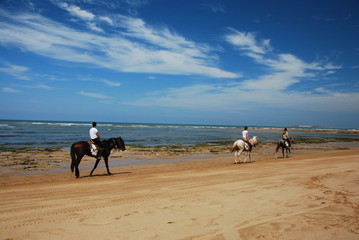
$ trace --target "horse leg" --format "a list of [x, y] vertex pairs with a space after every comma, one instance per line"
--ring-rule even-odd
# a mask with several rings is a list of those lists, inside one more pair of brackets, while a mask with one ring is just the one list
[[80, 178], [78, 177], [80, 176], [78, 167], [82, 157], [81, 155], [82, 154], [78, 152], [78, 147], [77, 149], [74, 143], [71, 147], [70, 153], [71, 157], [71, 166], [70, 168], [73, 173], [75, 169], [75, 174], [76, 178]]
[[288, 148], [286, 148], [286, 157], [288, 158], [289, 157], [290, 149]]
[[94, 166], [92, 170], [93, 171], [91, 171], [89, 176], [93, 176], [92, 175], [94, 171], [97, 167], [99, 162], [101, 159], [102, 158], [96, 158], [96, 161]]
[[238, 162], [239, 157], [238, 154], [238, 149], [235, 153], [235, 162], [233, 163], [237, 164]]
[[278, 151], [280, 147], [277, 143], [277, 146], [275, 150], [276, 158], [277, 160], [278, 156], [277, 153], [278, 155]]
[[247, 153], [244, 159], [244, 162], [242, 163], [246, 163], [249, 158], [250, 161], [250, 151], [247, 151]]
[[284, 148], [280, 149], [282, 150], [282, 156], [284, 159], [285, 155], [284, 152]]
[[104, 159], [106, 167], [108, 174], [109, 175], [111, 175], [111, 172], [109, 170], [108, 161], [108, 157], [104, 157]]
[[235, 164], [240, 164], [241, 163], [240, 158], [241, 154], [243, 151], [243, 149], [241, 149], [237, 151], [236, 156]]
[[79, 167], [80, 161], [81, 163], [81, 158], [77, 156], [76, 162], [75, 165], [75, 174], [76, 178], [79, 178], [80, 176]]

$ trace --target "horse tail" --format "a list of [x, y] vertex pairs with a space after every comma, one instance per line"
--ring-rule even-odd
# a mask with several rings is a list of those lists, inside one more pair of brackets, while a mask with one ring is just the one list
[[237, 142], [235, 142], [232, 147], [231, 152], [232, 153], [236, 150], [238, 150], [238, 147]]
[[76, 156], [74, 146], [75, 146], [75, 142], [74, 144], [72, 144], [70, 152], [71, 156], [71, 172], [74, 172], [74, 168], [76, 160]]

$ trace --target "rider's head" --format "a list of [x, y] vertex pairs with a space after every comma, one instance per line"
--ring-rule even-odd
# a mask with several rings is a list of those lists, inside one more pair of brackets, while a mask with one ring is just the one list
[[247, 130], [249, 128], [246, 126], [245, 125], [244, 130]]
[[95, 122], [93, 122], [92, 125], [94, 127], [96, 127], [97, 123]]
[[284, 128], [284, 131], [287, 131], [287, 128]]

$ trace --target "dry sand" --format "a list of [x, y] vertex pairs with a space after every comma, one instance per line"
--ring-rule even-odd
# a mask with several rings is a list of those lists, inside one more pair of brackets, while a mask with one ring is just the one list
[[[61, 151], [50, 153], [26, 153], [22, 155], [3, 152], [0, 157], [3, 165], [0, 169], [0, 239], [174, 239], [335, 239], [359, 239], [359, 146], [334, 147], [323, 144], [310, 147], [297, 146], [290, 157], [274, 159], [273, 148], [255, 150], [252, 156], [253, 163], [235, 165], [233, 155], [214, 155], [173, 162], [114, 167], [116, 162], [127, 161], [139, 161], [145, 157], [150, 159], [165, 158], [165, 153], [142, 153], [131, 150], [113, 154], [110, 166], [113, 175], [107, 176], [103, 164], [100, 164], [93, 177], [87, 177], [94, 160], [88, 157], [80, 164], [81, 178], [75, 179], [74, 174], [68, 171], [69, 162], [68, 151]], [[28, 166], [5, 167], [7, 162], [18, 161], [27, 161]], [[41, 156], [52, 161], [33, 166]], [[32, 172], [33, 169], [51, 169], [45, 173]]]

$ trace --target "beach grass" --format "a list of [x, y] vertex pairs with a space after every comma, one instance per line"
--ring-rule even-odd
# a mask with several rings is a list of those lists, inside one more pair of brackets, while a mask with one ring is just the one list
[[[221, 153], [230, 149], [233, 143], [232, 141], [216, 141], [214, 142], [210, 142], [193, 145], [162, 145], [150, 146], [131, 144], [126, 145], [127, 149], [138, 152], [167, 152], [170, 154], [187, 153], [204, 152]], [[24, 147], [18, 148], [14, 147], [10, 148], [6, 148], [0, 147], [0, 153], [8, 152], [15, 153], [33, 153], [37, 152], [44, 153], [50, 153], [54, 152], [61, 151], [62, 148], [58, 147]], [[320, 138], [296, 138], [294, 144], [316, 144], [334, 142], [359, 142], [359, 138], [345, 138], [339, 137], [337, 138], [330, 138], [326, 139]], [[262, 143], [259, 140], [259, 146], [274, 145], [278, 142], [277, 141]]]
[[6, 152], [19, 153], [23, 153], [40, 152], [45, 152], [43, 153], [49, 152], [47, 153], [59, 151], [61, 150], [61, 148], [55, 147], [50, 147], [52, 148], [46, 147], [30, 147], [12, 148], [1, 148], [0, 146], [0, 153]]

